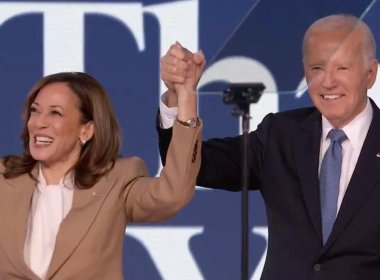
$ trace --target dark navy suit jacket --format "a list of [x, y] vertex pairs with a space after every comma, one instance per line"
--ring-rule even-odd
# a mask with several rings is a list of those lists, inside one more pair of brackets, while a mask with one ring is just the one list
[[[321, 114], [313, 107], [267, 115], [257, 129], [249, 134], [249, 161], [250, 189], [256, 189], [261, 192], [266, 206], [269, 236], [267, 258], [261, 279], [287, 279], [291, 280], [308, 279], [338, 280], [363, 279], [363, 280], [380, 279], [380, 109], [371, 101], [374, 113], [372, 121], [358, 160], [347, 189], [331, 234], [324, 247], [322, 243], [321, 217], [318, 174], [321, 132]], [[202, 162], [197, 184], [201, 186], [236, 191], [240, 190], [242, 136], [204, 141], [202, 145]], [[171, 136], [171, 130], [158, 129], [160, 141], [160, 150], [163, 162]]]

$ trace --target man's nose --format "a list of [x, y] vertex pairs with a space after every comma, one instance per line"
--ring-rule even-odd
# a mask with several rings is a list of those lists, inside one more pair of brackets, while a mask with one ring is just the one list
[[325, 71], [321, 74], [323, 75], [322, 80], [322, 86], [326, 88], [331, 88], [335, 86], [336, 84], [336, 74], [334, 70], [330, 69], [325, 69]]

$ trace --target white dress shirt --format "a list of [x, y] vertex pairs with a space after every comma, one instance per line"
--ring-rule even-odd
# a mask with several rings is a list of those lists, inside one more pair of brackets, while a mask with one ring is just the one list
[[[337, 212], [339, 211], [341, 204], [357, 162], [365, 139], [371, 123], [373, 114], [373, 110], [370, 102], [367, 98], [367, 104], [364, 110], [359, 114], [348, 124], [342, 128], [348, 139], [342, 143], [342, 166], [339, 193], [337, 204]], [[319, 170], [324, 155], [330, 144], [330, 139], [326, 137], [328, 133], [333, 127], [326, 118], [322, 115], [322, 132], [320, 153], [319, 162]]]
[[159, 106], [161, 122], [161, 128], [168, 129], [166, 128], [171, 128], [174, 124], [178, 111], [178, 107], [168, 107], [165, 102], [166, 102], [167, 97], [166, 94], [162, 94], [160, 99]]
[[33, 195], [29, 218], [28, 230], [24, 247], [24, 259], [26, 264], [30, 267], [32, 271], [42, 279], [45, 279], [53, 253], [57, 234], [61, 223], [68, 213], [72, 206], [74, 186], [73, 178], [72, 174], [66, 176], [60, 180], [59, 184], [55, 185], [47, 185], [40, 167], [39, 169], [38, 180]]

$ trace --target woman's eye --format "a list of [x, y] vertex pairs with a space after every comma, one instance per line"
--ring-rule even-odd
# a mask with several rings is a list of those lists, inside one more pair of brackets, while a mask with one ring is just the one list
[[54, 116], [62, 116], [62, 114], [58, 111], [53, 111], [50, 113]]
[[37, 113], [38, 112], [37, 108], [31, 107], [29, 111], [31, 112], [29, 113]]

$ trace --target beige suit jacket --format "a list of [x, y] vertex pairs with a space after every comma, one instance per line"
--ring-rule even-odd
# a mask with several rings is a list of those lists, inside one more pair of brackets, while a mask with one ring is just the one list
[[[114, 280], [123, 279], [122, 268], [122, 252], [126, 225], [130, 222], [151, 222], [160, 221], [170, 218], [189, 202], [195, 192], [195, 184], [200, 165], [201, 126], [195, 129], [184, 127], [176, 123], [173, 129], [173, 138], [168, 153], [166, 165], [162, 170], [159, 177], [153, 178], [147, 177], [147, 171], [143, 161], [135, 157], [117, 160], [114, 168], [95, 185], [91, 188], [86, 190], [75, 189], [72, 208], [61, 224], [56, 240], [55, 248], [46, 278], [55, 280], [72, 279], [89, 280], [99, 279]], [[26, 237], [28, 218], [33, 191], [36, 184], [27, 174], [9, 180], [0, 175], [0, 279], [39, 279], [25, 264], [23, 251]], [[1, 163], [0, 173], [4, 173], [4, 168]], [[37, 173], [36, 167], [33, 174]]]

